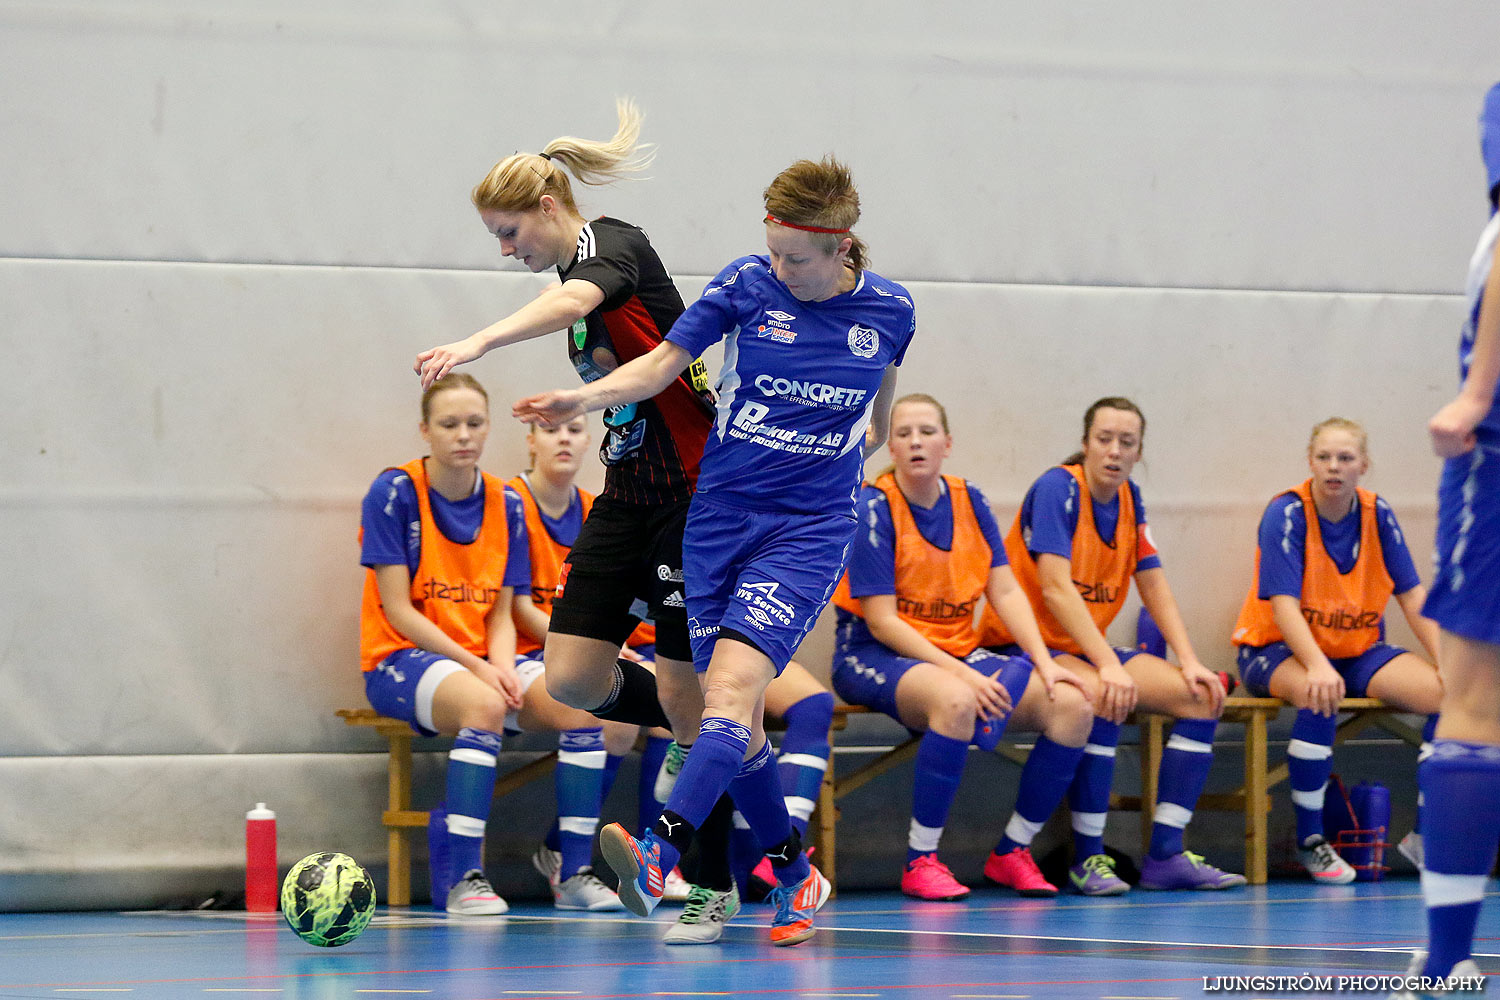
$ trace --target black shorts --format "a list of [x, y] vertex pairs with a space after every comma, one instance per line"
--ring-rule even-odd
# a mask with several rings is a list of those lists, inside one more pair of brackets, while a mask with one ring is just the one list
[[665, 658], [692, 661], [682, 580], [682, 537], [690, 500], [658, 505], [631, 504], [602, 497], [596, 499], [562, 568], [548, 630], [621, 645], [644, 616], [655, 622], [657, 652]]

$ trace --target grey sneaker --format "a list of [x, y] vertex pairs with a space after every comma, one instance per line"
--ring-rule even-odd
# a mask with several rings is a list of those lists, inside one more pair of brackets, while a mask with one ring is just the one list
[[617, 894], [609, 889], [596, 875], [591, 867], [584, 867], [571, 877], [553, 886], [554, 908], [561, 910], [580, 910], [596, 912], [622, 910], [626, 909]]
[[1315, 835], [1306, 840], [1298, 850], [1298, 857], [1300, 862], [1315, 881], [1321, 884], [1343, 885], [1354, 881], [1356, 877], [1356, 870], [1334, 850], [1324, 837]]
[[1397, 845], [1399, 852], [1411, 862], [1419, 871], [1424, 869], [1424, 860], [1425, 856], [1423, 839], [1420, 833], [1414, 830], [1406, 834]]
[[674, 741], [669, 746], [665, 757], [656, 778], [653, 791], [654, 798], [659, 802], [665, 803], [669, 799], [688, 752]]
[[466, 916], [499, 915], [508, 912], [508, 904], [498, 895], [482, 872], [476, 869], [469, 871], [450, 889], [445, 908], [447, 913]]
[[663, 940], [665, 944], [707, 944], [719, 940], [725, 923], [740, 910], [740, 899], [737, 888], [733, 887], [724, 893], [697, 886], [693, 886], [681, 915], [673, 926], [665, 934]]
[[562, 852], [549, 849], [544, 842], [534, 853], [531, 858], [532, 865], [547, 881], [550, 887], [555, 889], [559, 883], [562, 860]]

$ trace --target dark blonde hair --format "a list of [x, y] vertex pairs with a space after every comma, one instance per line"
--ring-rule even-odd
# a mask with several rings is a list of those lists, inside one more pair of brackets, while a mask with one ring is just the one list
[[[1127, 397], [1105, 397], [1095, 401], [1087, 410], [1083, 419], [1082, 441], [1086, 442], [1091, 431], [1094, 420], [1099, 411], [1107, 408], [1136, 414], [1140, 418], [1141, 428], [1141, 441], [1143, 445], [1146, 427], [1146, 418], [1138, 406]], [[1067, 466], [1083, 464], [1084, 456], [1083, 451], [1077, 451], [1060, 464]]]
[[421, 395], [421, 410], [423, 424], [429, 422], [432, 400], [441, 392], [460, 389], [470, 389], [479, 393], [484, 398], [487, 409], [489, 401], [487, 393], [477, 379], [466, 373], [458, 373], [450, 372], [432, 383]]
[[616, 134], [610, 141], [589, 140], [566, 136], [551, 140], [539, 154], [516, 153], [498, 162], [471, 192], [471, 200], [477, 209], [501, 211], [528, 211], [537, 207], [543, 195], [551, 195], [568, 210], [576, 214], [578, 210], [565, 167], [582, 183], [592, 185], [607, 184], [641, 170], [649, 165], [655, 154], [650, 144], [637, 144], [643, 114], [629, 98], [617, 99], [619, 123]]
[[[895, 400], [891, 407], [891, 414], [894, 415], [896, 408], [904, 404], [910, 403], [931, 405], [937, 410], [942, 428], [945, 434], [951, 434], [948, 418], [945, 407], [933, 396], [923, 393], [909, 393]], [[866, 481], [872, 483], [884, 475], [894, 471], [896, 465], [892, 463], [887, 465]]]
[[1337, 417], [1330, 417], [1314, 426], [1310, 435], [1307, 448], [1309, 457], [1311, 457], [1317, 437], [1325, 430], [1342, 430], [1350, 433], [1356, 437], [1361, 455], [1368, 463], [1369, 459], [1368, 446], [1368, 436], [1365, 428], [1358, 422], [1347, 418]]
[[895, 412], [896, 408], [906, 403], [927, 404], [933, 406], [938, 412], [943, 432], [951, 434], [948, 418], [945, 407], [933, 396], [923, 393], [909, 393], [895, 400], [891, 407], [891, 414]]
[[[859, 196], [848, 168], [830, 155], [820, 161], [800, 160], [780, 172], [763, 193], [767, 213], [793, 225], [845, 230], [853, 227], [860, 218]], [[848, 256], [851, 264], [860, 271], [867, 267], [869, 249], [854, 233], [808, 233], [814, 245], [831, 254], [846, 235], [852, 242]]]

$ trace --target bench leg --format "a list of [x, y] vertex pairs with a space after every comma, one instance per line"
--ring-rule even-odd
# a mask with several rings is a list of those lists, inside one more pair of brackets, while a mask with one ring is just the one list
[[817, 848], [815, 862], [832, 887], [831, 896], [837, 895], [836, 857], [836, 827], [837, 807], [834, 796], [833, 767], [832, 752], [829, 761], [820, 787], [818, 803], [811, 828], [814, 844]]
[[1139, 724], [1140, 734], [1141, 795], [1140, 814], [1141, 838], [1141, 854], [1145, 855], [1149, 849], [1154, 821], [1154, 812], [1157, 800], [1159, 775], [1164, 743], [1163, 735], [1166, 717], [1158, 715], [1146, 715]]
[[1245, 861], [1247, 881], [1254, 886], [1267, 883], [1268, 812], [1269, 806], [1267, 767], [1267, 719], [1265, 710], [1258, 709], [1251, 712], [1245, 724], [1245, 744], [1244, 761], [1245, 773], [1244, 796], [1245, 820]]
[[[411, 901], [411, 880], [412, 852], [406, 829], [395, 828], [388, 830], [388, 885], [386, 899], [388, 906], [409, 906]], [[388, 765], [388, 801], [390, 811], [405, 811], [410, 808], [412, 781], [412, 739], [410, 735], [392, 735], [390, 739], [390, 751]]]

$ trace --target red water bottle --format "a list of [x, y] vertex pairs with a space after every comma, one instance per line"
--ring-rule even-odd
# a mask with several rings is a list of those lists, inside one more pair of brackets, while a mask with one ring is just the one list
[[277, 878], [277, 850], [275, 814], [261, 802], [246, 814], [246, 910], [253, 912], [274, 912], [277, 908], [278, 893]]

